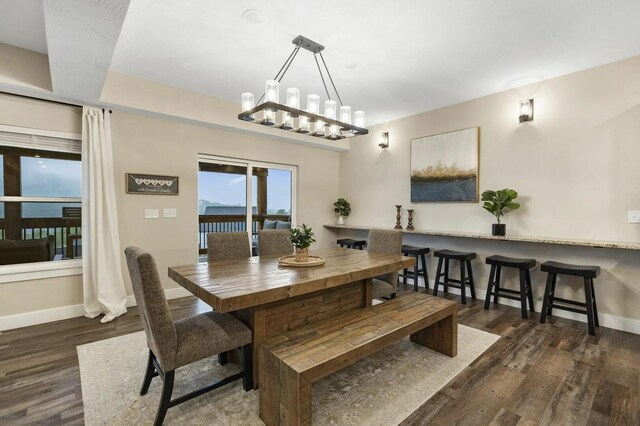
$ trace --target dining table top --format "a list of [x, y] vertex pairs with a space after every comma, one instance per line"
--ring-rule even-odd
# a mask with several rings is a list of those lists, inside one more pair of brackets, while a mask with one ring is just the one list
[[324, 265], [312, 267], [279, 267], [278, 256], [264, 257], [252, 257], [233, 260], [205, 262], [169, 267], [168, 271], [169, 277], [219, 312], [230, 312], [278, 301], [371, 278], [415, 266], [415, 259], [398, 254], [383, 254], [344, 248], [328, 248], [310, 251], [310, 255], [321, 256], [326, 260]]

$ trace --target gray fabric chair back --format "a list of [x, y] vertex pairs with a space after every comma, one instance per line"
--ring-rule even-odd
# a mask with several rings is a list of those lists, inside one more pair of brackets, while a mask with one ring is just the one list
[[207, 234], [207, 253], [209, 262], [214, 261], [241, 259], [251, 257], [251, 249], [248, 236], [246, 232], [221, 232], [219, 233], [211, 233]]
[[149, 253], [138, 247], [127, 247], [125, 251], [127, 264], [136, 301], [147, 339], [148, 346], [160, 363], [163, 370], [168, 371], [172, 370], [177, 350], [177, 334], [154, 259]]
[[[373, 229], [369, 231], [369, 239], [367, 245], [367, 250], [372, 253], [393, 254], [402, 254], [402, 232], [394, 230], [383, 230]], [[398, 276], [398, 272], [380, 275], [378, 278], [394, 286], [397, 286]]]
[[258, 231], [259, 252], [257, 253], [261, 256], [278, 256], [291, 255], [293, 252], [293, 245], [289, 238], [291, 232], [287, 229], [269, 229], [267, 230], [262, 230]]

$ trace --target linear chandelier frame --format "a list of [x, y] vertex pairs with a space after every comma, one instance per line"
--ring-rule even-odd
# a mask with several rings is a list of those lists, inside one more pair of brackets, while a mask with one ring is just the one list
[[[259, 100], [257, 106], [242, 112], [237, 116], [241, 120], [273, 127], [294, 132], [332, 140], [368, 134], [368, 130], [345, 122], [272, 101], [262, 102], [265, 96], [264, 92]], [[273, 80], [280, 83], [301, 48], [312, 52], [328, 99], [331, 100], [331, 95], [327, 86], [323, 72], [317, 57], [319, 55], [332, 87], [341, 106], [343, 103], [326, 63], [322, 55], [323, 46], [303, 36], [299, 36], [291, 40], [295, 47], [276, 75]], [[255, 120], [255, 114], [263, 111], [273, 113], [280, 111], [292, 118], [306, 117], [309, 123], [315, 123], [320, 120], [325, 127], [336, 126], [341, 130], [339, 134], [325, 136], [325, 134], [290, 126], [284, 124], [276, 125], [274, 121], [264, 118], [260, 120]]]

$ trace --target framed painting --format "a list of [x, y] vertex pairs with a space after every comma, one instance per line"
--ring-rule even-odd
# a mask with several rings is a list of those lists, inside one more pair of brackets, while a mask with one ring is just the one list
[[126, 173], [126, 193], [129, 194], [165, 195], [178, 195], [179, 193], [178, 182], [179, 178], [175, 176], [152, 175], [132, 173]]
[[478, 202], [479, 162], [479, 127], [474, 127], [435, 135], [418, 138], [411, 140], [411, 173], [410, 177], [411, 195], [411, 202]]

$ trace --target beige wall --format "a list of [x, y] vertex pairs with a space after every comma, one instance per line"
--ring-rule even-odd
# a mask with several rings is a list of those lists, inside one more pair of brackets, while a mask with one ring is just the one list
[[[609, 240], [640, 241], [640, 225], [627, 224], [627, 210], [640, 210], [640, 56], [630, 59], [387, 123], [370, 129], [370, 135], [352, 141], [350, 151], [341, 153], [340, 193], [351, 202], [353, 211], [348, 221], [354, 224], [392, 226], [395, 222], [395, 203], [415, 210], [415, 227], [420, 229], [489, 232], [493, 218], [476, 203], [410, 203], [409, 168], [410, 139], [470, 127], [480, 126], [480, 191], [510, 187], [519, 191], [522, 209], [506, 214], [507, 230], [512, 234]], [[570, 248], [516, 243], [504, 243], [457, 239], [411, 239], [434, 248], [447, 247], [477, 251], [482, 259], [475, 263], [479, 287], [486, 288], [487, 272], [482, 258], [491, 254], [535, 257], [540, 261], [551, 259], [570, 262], [599, 264], [605, 269], [596, 286], [601, 312], [640, 320], [640, 253], [614, 250]], [[518, 100], [535, 97], [535, 120], [524, 124], [518, 124]], [[377, 138], [382, 131], [390, 131], [390, 148], [383, 150], [377, 146]], [[534, 276], [535, 292], [539, 300], [543, 292], [543, 277], [537, 272]], [[406, 225], [406, 211], [403, 220]]]
[[[152, 252], [156, 258], [166, 287], [176, 287], [175, 283], [167, 278], [167, 266], [189, 263], [197, 260], [198, 199], [197, 172], [198, 154], [203, 154], [280, 163], [298, 166], [297, 222], [311, 225], [317, 233], [317, 247], [331, 246], [334, 234], [322, 228], [323, 224], [333, 220], [332, 204], [338, 194], [339, 182], [339, 154], [335, 152], [285, 143], [262, 138], [135, 114], [114, 111], [111, 117], [115, 164], [115, 176], [119, 221], [119, 229], [122, 249], [129, 245], [138, 245]], [[172, 175], [180, 176], [180, 194], [176, 196], [134, 195], [124, 193], [125, 172]], [[144, 208], [177, 208], [177, 218], [144, 219]], [[128, 291], [131, 293], [127, 276]]]

